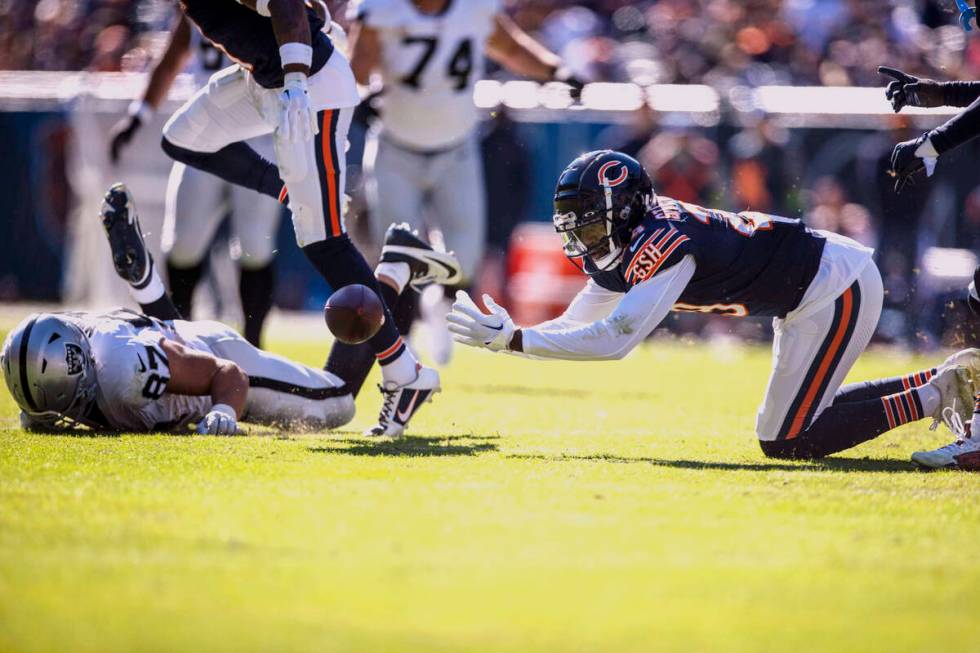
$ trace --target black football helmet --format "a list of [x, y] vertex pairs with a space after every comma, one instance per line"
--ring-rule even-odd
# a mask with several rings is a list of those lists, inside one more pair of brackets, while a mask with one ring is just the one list
[[583, 154], [568, 165], [559, 177], [554, 199], [554, 227], [562, 237], [564, 254], [589, 275], [610, 269], [619, 262], [633, 230], [651, 207], [655, 197], [651, 180], [639, 162], [626, 154], [609, 150], [601, 150]]

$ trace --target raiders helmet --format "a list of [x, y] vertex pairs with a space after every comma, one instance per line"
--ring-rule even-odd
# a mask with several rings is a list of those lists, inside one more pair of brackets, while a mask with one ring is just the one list
[[64, 419], [70, 422], [85, 423], [85, 416], [96, 395], [96, 375], [88, 339], [80, 328], [62, 316], [48, 313], [30, 315], [9, 334], [0, 353], [0, 361], [7, 386], [17, 404], [28, 416], [48, 422]]
[[610, 269], [619, 262], [624, 248], [628, 243], [631, 231], [642, 219], [651, 206], [655, 196], [651, 180], [638, 161], [622, 153], [609, 150], [588, 152], [571, 162], [560, 175], [554, 198], [554, 227], [562, 237], [564, 254], [587, 273], [592, 274]]

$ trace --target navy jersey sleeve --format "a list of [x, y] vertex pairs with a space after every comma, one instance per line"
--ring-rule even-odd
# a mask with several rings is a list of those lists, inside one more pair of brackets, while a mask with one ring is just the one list
[[624, 257], [623, 277], [627, 288], [632, 287], [655, 276], [659, 271], [669, 269], [682, 260], [691, 250], [690, 238], [669, 222], [647, 230], [636, 238]]

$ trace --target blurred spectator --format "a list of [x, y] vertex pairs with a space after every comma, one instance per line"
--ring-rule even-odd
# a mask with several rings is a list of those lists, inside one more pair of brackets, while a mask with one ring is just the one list
[[827, 176], [817, 180], [813, 186], [812, 192], [811, 207], [807, 215], [807, 222], [811, 227], [839, 233], [853, 239], [866, 246], [873, 248], [877, 246], [878, 237], [869, 211], [862, 205], [849, 201], [844, 188], [837, 179]]
[[683, 130], [679, 131], [662, 131], [656, 134], [640, 152], [639, 160], [650, 174], [657, 193], [682, 201], [705, 205], [714, 204], [718, 196], [719, 180], [719, 150], [716, 144], [697, 132]]
[[[596, 80], [648, 83], [707, 83], [723, 89], [736, 85], [782, 84], [879, 85], [875, 65], [885, 62], [912, 73], [944, 79], [975, 78], [980, 70], [980, 41], [969, 39], [959, 28], [953, 0], [652, 0], [584, 0], [573, 3], [562, 0], [506, 0], [508, 9], [523, 27], [536, 33], [578, 72]], [[75, 70], [83, 69], [114, 70], [144, 65], [146, 56], [127, 56], [143, 48], [145, 32], [164, 30], [174, 6], [173, 0], [0, 0], [0, 69]], [[335, 17], [343, 17], [345, 2], [329, 0]]]

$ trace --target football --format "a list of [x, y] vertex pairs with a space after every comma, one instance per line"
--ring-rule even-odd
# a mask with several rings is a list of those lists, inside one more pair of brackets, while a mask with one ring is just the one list
[[354, 284], [345, 287], [333, 293], [326, 303], [324, 310], [326, 325], [337, 339], [348, 344], [360, 344], [374, 336], [379, 330], [384, 322], [384, 308], [381, 300], [374, 291], [364, 285]]

